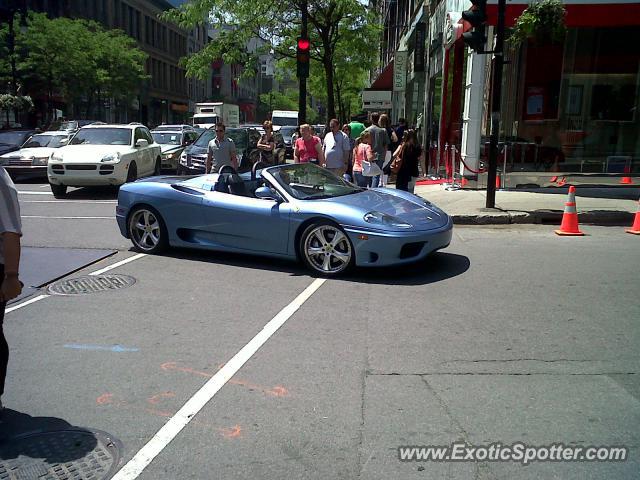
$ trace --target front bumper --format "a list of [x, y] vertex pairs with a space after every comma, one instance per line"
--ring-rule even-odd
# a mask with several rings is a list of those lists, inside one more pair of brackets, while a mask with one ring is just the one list
[[47, 176], [50, 184], [61, 185], [82, 187], [87, 186], [116, 186], [124, 184], [126, 180], [130, 162], [121, 162], [115, 163], [85, 163], [81, 164], [69, 163], [49, 163], [47, 171]]
[[15, 177], [21, 176], [22, 177], [47, 177], [47, 165], [42, 166], [10, 165], [4, 165], [5, 170], [12, 176]]
[[205, 168], [203, 165], [202, 167], [198, 166], [191, 166], [191, 167], [183, 165], [184, 164], [179, 163], [177, 169], [177, 174], [180, 175], [197, 175], [204, 174], [205, 172]]
[[419, 261], [427, 257], [430, 253], [447, 247], [451, 243], [453, 224], [450, 216], [445, 226], [431, 230], [403, 232], [376, 232], [347, 226], [343, 227], [350, 239], [355, 251], [355, 263], [359, 266], [366, 266], [377, 267], [407, 264]]

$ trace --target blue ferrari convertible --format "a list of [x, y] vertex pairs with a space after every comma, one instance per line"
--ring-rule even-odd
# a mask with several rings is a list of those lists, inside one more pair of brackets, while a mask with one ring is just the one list
[[446, 213], [422, 198], [403, 191], [388, 189], [360, 189], [327, 170], [312, 164], [289, 164], [270, 167], [240, 175], [233, 173], [210, 174], [192, 177], [155, 177], [127, 184], [120, 188], [116, 215], [121, 234], [130, 239], [137, 250], [147, 253], [158, 253], [169, 246], [186, 247], [255, 254], [300, 260], [315, 273], [330, 276], [340, 274], [351, 266], [388, 266], [413, 262], [449, 245], [452, 235], [452, 220]]

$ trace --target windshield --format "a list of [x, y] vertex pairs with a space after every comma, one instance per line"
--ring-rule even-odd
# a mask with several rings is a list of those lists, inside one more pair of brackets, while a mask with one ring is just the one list
[[44, 147], [57, 148], [63, 146], [62, 140], [69, 138], [65, 135], [33, 135], [23, 146], [23, 148], [31, 148]]
[[25, 134], [24, 132], [2, 132], [0, 135], [0, 144], [13, 145], [20, 145], [23, 143]]
[[194, 144], [196, 146], [203, 148], [207, 148], [209, 143], [215, 136], [215, 131], [212, 129], [206, 129], [200, 136]]
[[72, 145], [84, 144], [101, 145], [131, 145], [132, 130], [127, 128], [87, 128], [79, 130], [77, 134], [73, 137], [70, 143]]
[[363, 190], [345, 181], [331, 172], [325, 169], [312, 164], [293, 164], [269, 171], [285, 189], [288, 193], [297, 199], [304, 200], [308, 200], [332, 198], [350, 194]]
[[297, 127], [286, 126], [279, 129], [278, 132], [281, 133], [284, 138], [284, 139], [289, 140], [295, 132]]
[[295, 117], [273, 117], [272, 120], [273, 125], [282, 126], [298, 126], [298, 119]]
[[181, 145], [180, 137], [180, 133], [152, 132], [152, 136], [156, 143], [160, 144], [177, 145]]
[[194, 125], [203, 124], [215, 124], [219, 121], [217, 116], [207, 116], [205, 117], [194, 117], [193, 120]]

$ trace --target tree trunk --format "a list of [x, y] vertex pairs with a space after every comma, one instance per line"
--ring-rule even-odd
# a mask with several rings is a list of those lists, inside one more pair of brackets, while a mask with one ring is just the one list
[[327, 122], [336, 117], [334, 91], [334, 84], [332, 56], [333, 51], [328, 51], [329, 45], [329, 39], [323, 40], [325, 51], [323, 64], [325, 71], [327, 91]]

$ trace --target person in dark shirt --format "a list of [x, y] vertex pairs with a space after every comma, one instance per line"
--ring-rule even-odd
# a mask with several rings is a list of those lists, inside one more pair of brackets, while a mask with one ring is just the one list
[[396, 189], [407, 191], [413, 193], [413, 187], [410, 188], [413, 178], [419, 176], [418, 166], [421, 158], [424, 153], [422, 148], [419, 144], [415, 130], [406, 130], [401, 144], [394, 153], [394, 157], [398, 155], [402, 155], [402, 163], [396, 177]]

